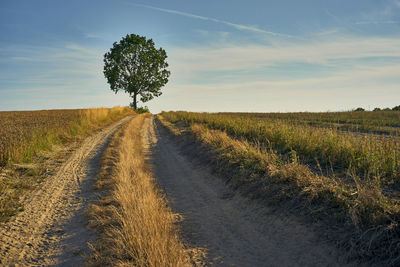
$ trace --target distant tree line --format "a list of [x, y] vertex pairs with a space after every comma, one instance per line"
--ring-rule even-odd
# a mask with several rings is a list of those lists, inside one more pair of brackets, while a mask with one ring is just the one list
[[[382, 108], [384, 109], [378, 108], [374, 108], [373, 111], [400, 111], [400, 105], [396, 106], [392, 108]], [[365, 109], [363, 108], [359, 107], [354, 110], [355, 111], [365, 111]]]

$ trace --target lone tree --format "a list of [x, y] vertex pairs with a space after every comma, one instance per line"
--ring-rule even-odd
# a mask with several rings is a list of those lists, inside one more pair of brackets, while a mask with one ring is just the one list
[[152, 40], [135, 34], [130, 34], [123, 38], [119, 43], [114, 42], [113, 47], [104, 56], [104, 74], [111, 89], [116, 93], [120, 90], [127, 92], [133, 99], [131, 106], [137, 110], [137, 96], [140, 95], [141, 102], [146, 102], [162, 94], [161, 89], [168, 81], [170, 73], [167, 69], [168, 65], [166, 61], [167, 56], [166, 52], [162, 48], [156, 49]]

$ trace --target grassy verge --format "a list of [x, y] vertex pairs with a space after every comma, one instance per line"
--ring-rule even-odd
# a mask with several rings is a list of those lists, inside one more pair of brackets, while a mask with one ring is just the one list
[[0, 157], [2, 164], [0, 168], [0, 221], [5, 221], [23, 209], [20, 202], [20, 197], [33, 188], [42, 180], [46, 171], [45, 164], [49, 157], [55, 157], [57, 153], [54, 152], [56, 147], [60, 148], [64, 145], [72, 141], [76, 141], [83, 138], [102, 127], [127, 115], [132, 113], [130, 108], [115, 107], [113, 108], [97, 108], [82, 110], [62, 110], [46, 111], [16, 112], [0, 113], [1, 120], [0, 153]]
[[177, 218], [167, 206], [166, 200], [157, 187], [149, 169], [145, 162], [145, 157], [142, 146], [140, 131], [147, 115], [138, 115], [123, 129], [115, 135], [103, 157], [103, 163], [97, 184], [98, 189], [104, 191], [97, 205], [92, 205], [89, 213], [91, 220], [91, 225], [97, 227], [100, 233], [100, 238], [97, 244], [93, 246], [93, 256], [89, 264], [95, 266], [191, 266], [191, 259], [188, 251], [179, 239], [177, 226], [175, 224]]
[[355, 259], [359, 261], [389, 265], [400, 265], [400, 217], [399, 200], [391, 199], [384, 196], [380, 187], [375, 181], [355, 179], [355, 185], [346, 184], [340, 179], [317, 174], [307, 166], [299, 163], [296, 156], [289, 159], [284, 159], [270, 147], [253, 144], [244, 139], [234, 139], [225, 132], [209, 128], [205, 125], [192, 122], [187, 126], [184, 122], [178, 129], [176, 124], [171, 123], [180, 121], [165, 115], [169, 122], [160, 117], [160, 122], [182, 141], [186, 134], [188, 139], [200, 144], [202, 148], [198, 150], [199, 156], [209, 157], [216, 172], [227, 179], [231, 185], [250, 197], [258, 199], [269, 205], [299, 214], [321, 226], [321, 230], [342, 246], [349, 254], [349, 259]]

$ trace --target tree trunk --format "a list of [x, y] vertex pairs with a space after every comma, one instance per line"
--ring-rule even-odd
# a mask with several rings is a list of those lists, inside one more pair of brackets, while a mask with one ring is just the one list
[[138, 94], [134, 93], [133, 98], [133, 106], [136, 111], [137, 108], [137, 95]]

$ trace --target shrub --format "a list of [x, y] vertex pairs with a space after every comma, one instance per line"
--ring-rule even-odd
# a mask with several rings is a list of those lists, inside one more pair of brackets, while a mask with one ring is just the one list
[[136, 109], [136, 112], [139, 114], [145, 113], [149, 113], [150, 112], [147, 106], [143, 107], [140, 107]]
[[394, 111], [400, 111], [400, 105], [396, 106], [391, 109]]

